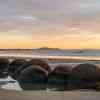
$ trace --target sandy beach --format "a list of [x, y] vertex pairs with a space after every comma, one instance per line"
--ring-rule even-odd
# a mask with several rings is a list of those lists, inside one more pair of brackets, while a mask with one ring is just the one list
[[99, 100], [100, 98], [100, 92], [88, 91], [70, 91], [60, 92], [46, 91], [22, 91], [24, 92], [16, 91], [2, 90], [0, 90], [0, 100]]

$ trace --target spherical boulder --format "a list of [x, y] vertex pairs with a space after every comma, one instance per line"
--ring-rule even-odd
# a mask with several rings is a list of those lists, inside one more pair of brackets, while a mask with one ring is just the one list
[[54, 70], [50, 73], [49, 72], [48, 79], [48, 88], [52, 89], [61, 90], [66, 90], [67, 89], [68, 81], [69, 74], [71, 73], [72, 67], [73, 66], [65, 65], [59, 65], [57, 66], [56, 66]]
[[33, 90], [46, 89], [46, 86], [48, 74], [47, 71], [40, 67], [41, 66], [35, 65], [34, 66], [32, 65], [26, 68], [22, 71], [21, 72], [19, 78], [18, 76], [18, 81], [22, 89], [27, 90]]
[[17, 75], [16, 73], [18, 69], [19, 68], [25, 65], [27, 62], [25, 59], [14, 59], [10, 64], [8, 70], [9, 74], [12, 78], [16, 79]]
[[86, 63], [84, 64], [80, 64], [74, 68], [73, 69], [70, 75], [69, 84], [70, 89], [94, 89], [96, 86], [96, 82], [100, 80], [100, 68], [97, 66], [93, 64]]
[[8, 70], [9, 64], [9, 60], [5, 58], [0, 58], [0, 78], [3, 78], [8, 76]]

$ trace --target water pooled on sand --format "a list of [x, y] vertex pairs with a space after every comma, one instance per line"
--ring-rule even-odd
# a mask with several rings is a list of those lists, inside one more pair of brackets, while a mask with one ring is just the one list
[[10, 77], [9, 75], [8, 77], [4, 79], [5, 78], [0, 79], [0, 83], [2, 83], [1, 87], [2, 89], [15, 90], [22, 91], [22, 90], [18, 82]]

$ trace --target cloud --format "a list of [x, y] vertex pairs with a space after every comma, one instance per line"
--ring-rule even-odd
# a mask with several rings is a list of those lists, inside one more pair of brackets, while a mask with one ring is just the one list
[[[96, 0], [6, 0], [1, 0], [0, 3], [0, 31], [4, 31], [5, 32], [9, 31], [16, 30], [22, 33], [29, 34], [29, 33], [41, 35], [47, 35], [52, 36], [48, 34], [57, 34], [58, 32], [58, 35], [65, 34], [76, 33], [76, 31], [77, 29], [91, 31], [99, 33], [100, 31], [99, 27], [100, 25], [100, 18], [99, 14], [100, 10], [100, 1]], [[71, 32], [68, 33], [68, 28], [66, 27], [71, 27]], [[82, 32], [81, 34], [83, 34]], [[88, 27], [89, 26], [91, 27]]]
[[16, 20], [17, 18], [24, 21], [33, 21], [31, 22], [36, 21], [38, 20], [38, 18], [31, 16], [16, 16]]

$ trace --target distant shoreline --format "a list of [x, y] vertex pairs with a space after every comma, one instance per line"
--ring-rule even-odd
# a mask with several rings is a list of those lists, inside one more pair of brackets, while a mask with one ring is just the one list
[[43, 59], [50, 61], [51, 61], [55, 62], [53, 61], [61, 62], [82, 62], [89, 61], [96, 62], [94, 61], [99, 62], [100, 62], [100, 58], [97, 57], [93, 58], [89, 56], [90, 57], [86, 56], [88, 57], [73, 56], [43, 56], [28, 54], [19, 54], [13, 53], [11, 54], [7, 53], [9, 54], [5, 53], [0, 53], [0, 58], [4, 58], [13, 59], [20, 59], [18, 58], [23, 59], [30, 59], [34, 58]]

